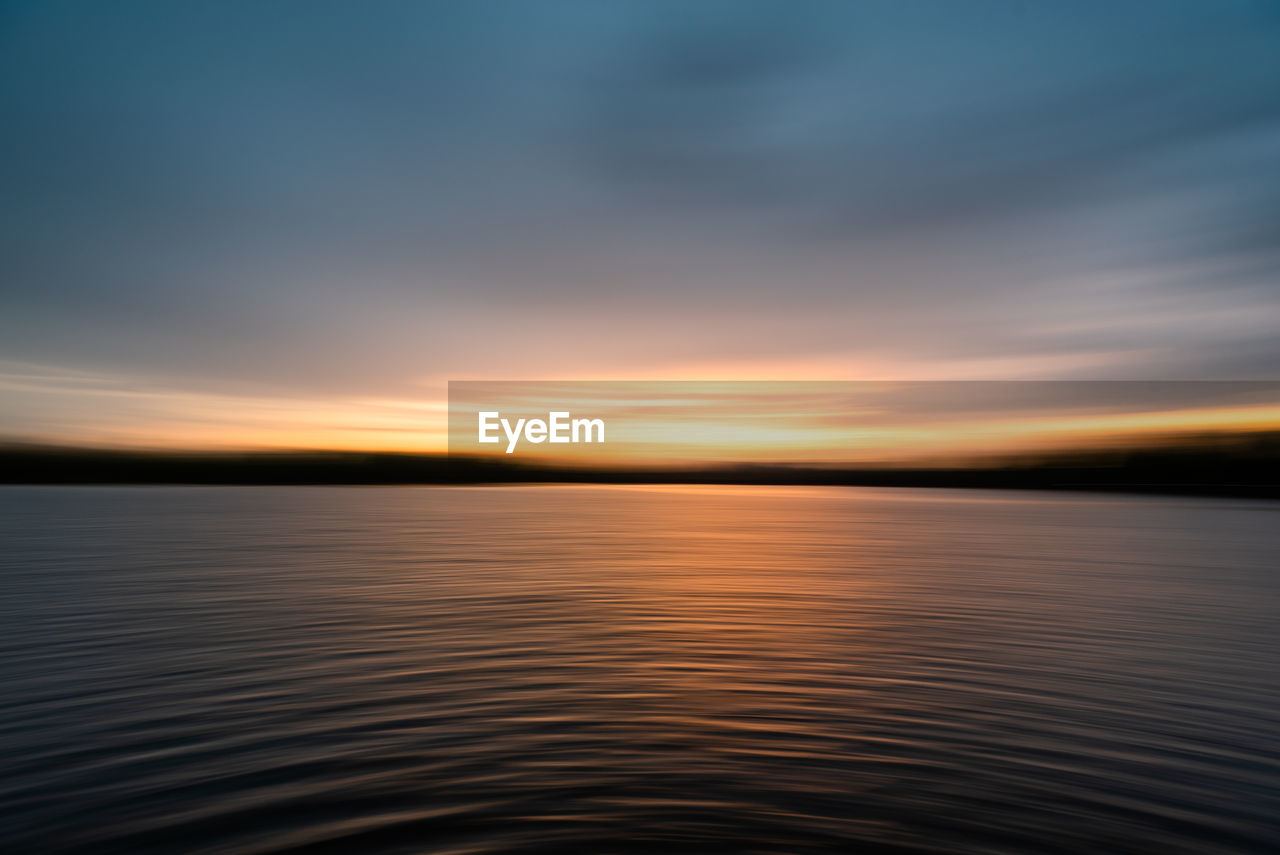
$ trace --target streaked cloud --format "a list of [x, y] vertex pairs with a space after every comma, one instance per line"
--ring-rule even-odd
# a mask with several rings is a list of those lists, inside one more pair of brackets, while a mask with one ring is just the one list
[[[9, 3], [0, 12], [0, 359], [44, 366], [61, 377], [99, 373], [143, 396], [163, 388], [176, 412], [190, 405], [190, 431], [207, 413], [191, 400], [300, 401], [339, 424], [348, 401], [443, 401], [445, 379], [530, 377], [1063, 378], [1275, 378], [1280, 355], [1280, 15], [1263, 0], [1018, 3], [1003, 0], [823, 2], [494, 2], [273, 4]], [[90, 438], [104, 427], [101, 397], [52, 381], [43, 398], [9, 406], [0, 434], [23, 434], [52, 410], [63, 433]], [[112, 437], [149, 433], [121, 410]], [[209, 424], [236, 426], [233, 407]]]

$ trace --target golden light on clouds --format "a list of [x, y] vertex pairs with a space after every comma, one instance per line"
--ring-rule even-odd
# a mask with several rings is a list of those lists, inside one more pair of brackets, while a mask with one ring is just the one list
[[[1091, 447], [1195, 433], [1280, 430], [1280, 387], [1275, 384], [1083, 383], [947, 383], [885, 382], [881, 383], [691, 382], [623, 382], [613, 383], [451, 383], [450, 441], [452, 453], [512, 454], [521, 459], [618, 465], [715, 462], [884, 463]], [[608, 426], [604, 444], [559, 444], [506, 440], [483, 446], [477, 442], [477, 413], [498, 411], [514, 425], [520, 419], [544, 419], [554, 411], [601, 419]]]
[[[244, 388], [196, 392], [130, 376], [52, 370], [10, 363], [0, 374], [5, 423], [16, 427], [7, 440], [37, 436], [49, 443], [198, 450], [277, 449], [400, 451], [493, 453], [494, 448], [475, 445], [476, 413], [484, 408], [531, 418], [557, 410], [606, 420], [608, 441], [599, 445], [520, 445], [520, 457], [605, 464], [727, 462], [890, 462], [933, 457], [1081, 447], [1183, 433], [1280, 430], [1280, 383], [979, 382], [722, 380], [477, 382], [448, 384], [425, 384], [420, 397], [324, 394], [281, 396]], [[95, 409], [91, 427], [81, 417], [87, 400]]]

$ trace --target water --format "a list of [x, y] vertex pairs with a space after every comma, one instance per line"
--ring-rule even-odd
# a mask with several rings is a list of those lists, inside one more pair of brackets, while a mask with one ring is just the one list
[[929, 490], [525, 486], [477, 488], [6, 488], [0, 491], [0, 663], [0, 848], [9, 853], [487, 853], [491, 852], [1254, 853], [1280, 851], [1280, 504], [1262, 502]]

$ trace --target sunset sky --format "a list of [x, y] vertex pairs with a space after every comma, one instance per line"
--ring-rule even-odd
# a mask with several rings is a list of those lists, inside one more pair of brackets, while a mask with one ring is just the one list
[[[0, 4], [0, 440], [180, 447], [444, 448], [448, 380], [637, 380], [1280, 379], [1280, 8], [1270, 0], [758, 2], [612, 2], [240, 3], [18, 2]], [[1210, 395], [1176, 402], [1179, 412], [1236, 408]]]
[[[492, 456], [511, 462], [626, 465], [713, 463], [973, 463], [1048, 453], [1199, 440], [1206, 435], [1280, 430], [1280, 381], [1256, 381], [483, 381], [449, 383], [449, 453]], [[552, 412], [560, 412], [561, 442], [551, 444], [543, 435], [530, 442], [521, 432], [520, 419], [548, 422]], [[573, 419], [598, 419], [605, 441], [566, 442]], [[489, 442], [479, 442], [479, 414], [488, 412]]]

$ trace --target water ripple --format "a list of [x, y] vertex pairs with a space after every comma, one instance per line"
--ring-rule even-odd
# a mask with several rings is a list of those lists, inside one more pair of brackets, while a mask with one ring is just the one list
[[6, 852], [63, 853], [778, 853], [1258, 853], [1280, 851], [1280, 598], [1278, 506], [1266, 503], [927, 490], [551, 487], [500, 488], [2, 488], [0, 630], [0, 840]]

